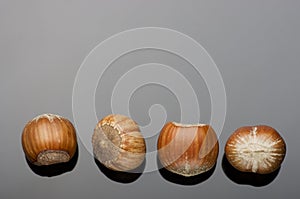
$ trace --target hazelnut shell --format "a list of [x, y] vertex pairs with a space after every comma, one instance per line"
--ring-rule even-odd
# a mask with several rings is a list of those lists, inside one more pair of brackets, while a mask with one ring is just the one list
[[127, 171], [132, 170], [136, 168], [141, 165], [145, 158], [146, 146], [145, 141], [136, 122], [130, 118], [126, 116], [117, 114], [112, 114], [105, 117], [99, 121], [94, 130], [92, 138], [93, 152], [96, 159], [100, 162], [106, 167], [113, 170], [120, 171]]
[[160, 133], [157, 146], [158, 148], [158, 156], [161, 163], [165, 168], [171, 172], [184, 176], [194, 176], [205, 172], [211, 169], [216, 163], [218, 155], [219, 146], [217, 137], [215, 132], [211, 126], [203, 124], [193, 125], [186, 125], [173, 122], [168, 122], [163, 128]]
[[233, 167], [240, 171], [245, 172], [251, 172], [261, 174], [267, 174], [272, 172], [278, 169], [283, 161], [286, 153], [286, 145], [284, 140], [277, 131], [273, 128], [269, 126], [263, 125], [259, 125], [257, 126], [247, 126], [238, 128], [228, 139], [225, 146], [225, 154], [228, 161]]
[[27, 123], [24, 128], [22, 134], [22, 144], [23, 150], [28, 160], [32, 163], [39, 166], [42, 165], [49, 165], [59, 163], [68, 162], [74, 155], [76, 151], [77, 147], [77, 141], [75, 129], [70, 121], [60, 116], [52, 114], [44, 114], [36, 117]]

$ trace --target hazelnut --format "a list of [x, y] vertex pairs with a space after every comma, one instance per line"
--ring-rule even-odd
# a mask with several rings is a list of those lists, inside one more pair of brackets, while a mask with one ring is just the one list
[[272, 172], [278, 169], [283, 161], [286, 153], [286, 145], [283, 139], [275, 129], [269, 126], [261, 125], [257, 126], [248, 126], [239, 128], [231, 135], [227, 141], [225, 148], [225, 154], [228, 161], [233, 167], [240, 171], [245, 172], [251, 172], [261, 174], [267, 174]]
[[140, 131], [139, 127], [135, 121], [126, 116], [117, 114], [112, 114], [105, 117], [99, 121], [94, 130], [92, 138], [93, 153], [94, 153], [96, 159], [100, 161], [104, 166], [110, 169], [118, 171], [127, 171], [132, 170], [136, 168], [141, 165], [144, 160], [145, 156], [146, 148], [145, 141]]
[[165, 168], [171, 172], [184, 176], [192, 176], [200, 174], [205, 172], [211, 169], [216, 163], [218, 155], [219, 146], [217, 137], [215, 132], [211, 126], [204, 124], [199, 124], [191, 125], [181, 124], [173, 122], [168, 122], [163, 128], [160, 133], [157, 146], [158, 150], [158, 157], [161, 163]]
[[22, 146], [25, 154], [28, 160], [32, 163], [39, 166], [42, 165], [50, 165], [58, 163], [67, 162], [73, 157], [76, 151], [77, 146], [77, 142], [75, 130], [71, 122], [65, 118], [57, 115], [51, 114], [44, 114], [36, 117], [27, 123], [23, 130], [22, 135]]

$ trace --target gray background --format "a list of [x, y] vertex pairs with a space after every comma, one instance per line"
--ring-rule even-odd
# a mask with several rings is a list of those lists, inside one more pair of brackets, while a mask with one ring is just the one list
[[[300, 115], [299, 104], [300, 97], [299, 86], [300, 82], [299, 73], [300, 36], [299, 15], [300, 2], [295, 0], [242, 1], [238, 0], [211, 1], [149, 1], [143, 0], [123, 1], [31, 1], [0, 0], [0, 88], [1, 94], [0, 117], [0, 194], [1, 198], [114, 198], [155, 198], [162, 197], [175, 198], [190, 197], [213, 198], [263, 198], [267, 197], [280, 198], [299, 198], [299, 144], [300, 136], [298, 129]], [[72, 120], [72, 89], [77, 71], [85, 56], [100, 42], [112, 35], [124, 30], [146, 26], [155, 26], [175, 29], [190, 36], [203, 45], [218, 66], [224, 80], [227, 96], [227, 113], [225, 125], [220, 138], [220, 153], [215, 171], [206, 181], [190, 186], [185, 186], [168, 181], [157, 172], [143, 174], [136, 181], [129, 183], [120, 183], [109, 178], [101, 172], [88, 152], [79, 140], [79, 155], [77, 163], [73, 170], [54, 177], [45, 177], [38, 175], [31, 170], [26, 162], [21, 146], [21, 132], [27, 121], [39, 114], [47, 112], [57, 113]], [[223, 147], [228, 137], [237, 127], [255, 124], [267, 124], [277, 129], [283, 136], [287, 144], [287, 156], [276, 178], [266, 186], [257, 187], [239, 184], [227, 178], [222, 168]], [[132, 53], [116, 61], [105, 78], [112, 76], [118, 72], [117, 66], [134, 66], [138, 63], [146, 63], [150, 61], [167, 64], [175, 68], [184, 67], [192, 85], [199, 85], [196, 89], [200, 103], [202, 122], [209, 122], [210, 110], [209, 94], [202, 79], [194, 75], [190, 65], [175, 56], [165, 52], [147, 50]], [[149, 85], [139, 89], [132, 97], [130, 107], [132, 117], [143, 126], [149, 122], [148, 108], [151, 104], [159, 103], [166, 107], [169, 120], [179, 119], [180, 110], [175, 96], [165, 88]], [[96, 95], [97, 116], [101, 118], [110, 112], [107, 101], [101, 99], [111, 92], [104, 84], [111, 85], [113, 80], [103, 80], [103, 84], [99, 84]], [[152, 141], [155, 145], [155, 136]]]

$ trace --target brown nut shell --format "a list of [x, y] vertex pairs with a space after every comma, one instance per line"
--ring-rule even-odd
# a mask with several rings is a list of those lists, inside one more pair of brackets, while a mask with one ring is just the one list
[[22, 135], [22, 146], [25, 154], [28, 160], [32, 163], [39, 166], [42, 165], [50, 165], [58, 163], [68, 162], [74, 155], [76, 151], [77, 145], [77, 141], [75, 129], [70, 121], [60, 116], [52, 114], [44, 114], [36, 117], [27, 123], [23, 130]]
[[218, 155], [219, 147], [217, 136], [215, 132], [211, 126], [203, 124], [193, 125], [186, 125], [173, 122], [168, 122], [163, 128], [160, 133], [157, 146], [158, 150], [158, 156], [161, 163], [166, 169], [172, 172], [186, 177], [191, 176], [197, 175], [205, 172], [211, 169], [216, 163]]
[[244, 172], [251, 172], [261, 174], [267, 174], [272, 172], [278, 169], [283, 161], [286, 153], [286, 146], [285, 142], [278, 132], [273, 128], [269, 126], [263, 125], [259, 125], [257, 126], [247, 126], [238, 128], [228, 139], [225, 146], [225, 154], [227, 159], [230, 164], [238, 170]]
[[101, 162], [105, 166], [110, 169], [118, 171], [127, 171], [132, 170], [136, 168], [141, 165], [144, 160], [146, 151], [146, 146], [145, 141], [136, 122], [130, 118], [126, 116], [117, 114], [112, 114], [105, 117], [101, 120], [97, 124], [92, 137], [92, 141], [93, 151], [95, 158]]

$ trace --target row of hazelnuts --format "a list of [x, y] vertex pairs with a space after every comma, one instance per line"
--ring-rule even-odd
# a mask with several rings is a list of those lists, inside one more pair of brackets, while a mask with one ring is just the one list
[[[190, 125], [173, 122], [169, 122], [161, 130], [157, 143], [158, 157], [163, 166], [171, 172], [184, 176], [194, 176], [205, 172], [213, 168], [216, 163], [219, 151], [219, 146], [218, 139], [214, 130], [210, 125], [202, 124]], [[92, 143], [94, 156], [98, 160], [107, 168], [118, 171], [128, 171], [136, 168], [141, 165], [144, 160], [146, 151], [146, 144], [139, 127], [136, 122], [127, 116], [116, 114], [112, 114], [105, 117], [99, 121], [94, 130], [92, 137]], [[251, 172], [261, 174], [268, 174], [278, 169], [284, 159], [286, 152], [286, 145], [284, 140], [274, 128], [268, 126], [260, 125], [251, 127], [240, 127], [230, 136], [226, 143], [225, 150], [226, 157], [231, 165], [238, 170], [244, 172]], [[59, 163], [67, 162], [74, 156], [77, 146], [77, 141], [75, 128], [69, 120], [63, 117], [52, 114], [44, 114], [36, 117], [27, 123], [22, 132], [22, 146], [27, 159], [32, 163], [36, 165], [49, 165]]]

